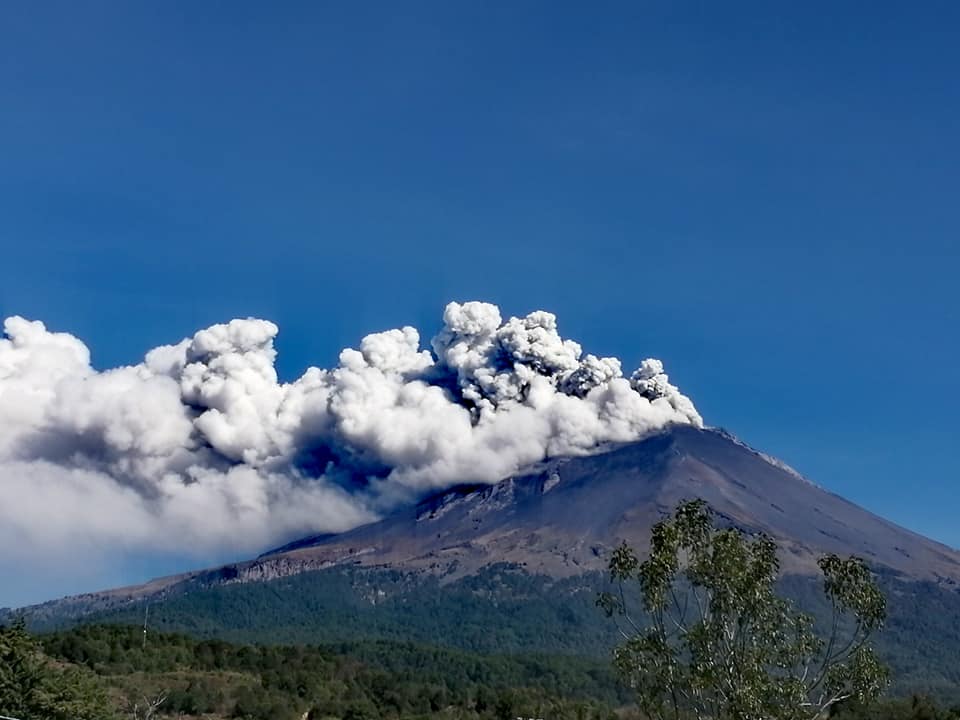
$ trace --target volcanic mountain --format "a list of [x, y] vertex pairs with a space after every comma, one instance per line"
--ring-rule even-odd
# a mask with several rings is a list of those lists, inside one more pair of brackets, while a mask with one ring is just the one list
[[144, 585], [54, 601], [35, 608], [39, 615], [69, 616], [222, 585], [265, 581], [336, 567], [385, 568], [434, 577], [446, 584], [506, 562], [533, 575], [567, 578], [605, 569], [610, 550], [625, 541], [643, 552], [652, 525], [672, 511], [683, 499], [702, 498], [712, 507], [717, 523], [771, 536], [779, 543], [784, 573], [799, 575], [816, 574], [816, 558], [826, 552], [861, 556], [881, 574], [910, 581], [928, 581], [952, 590], [960, 580], [960, 552], [893, 524], [812, 483], [776, 459], [755, 450], [724, 431], [677, 425], [647, 439], [614, 447], [594, 455], [552, 460], [494, 485], [461, 485], [377, 521], [342, 534], [307, 537], [249, 561], [153, 581]]
[[764, 533], [779, 541], [783, 570], [794, 573], [816, 572], [816, 558], [826, 552], [860, 555], [872, 565], [900, 576], [952, 584], [960, 580], [960, 553], [885, 520], [808, 481], [783, 463], [751, 448], [725, 432], [681, 425], [655, 436], [592, 456], [554, 460], [523, 475], [489, 486], [460, 486], [379, 521], [340, 535], [305, 538], [235, 568], [244, 577], [286, 572], [280, 568], [319, 567], [347, 563], [423, 569], [455, 578], [496, 562], [517, 563], [532, 572], [561, 577], [604, 568], [610, 550], [623, 541], [643, 550], [653, 524], [686, 499], [702, 498], [711, 506], [720, 524], [735, 526], [749, 533]]

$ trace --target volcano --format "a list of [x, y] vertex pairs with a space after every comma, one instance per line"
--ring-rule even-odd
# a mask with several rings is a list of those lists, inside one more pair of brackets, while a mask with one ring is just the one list
[[508, 564], [530, 574], [560, 579], [605, 570], [610, 551], [623, 541], [644, 552], [652, 525], [669, 514], [684, 499], [702, 498], [709, 504], [719, 525], [736, 527], [749, 534], [765, 533], [778, 543], [783, 574], [815, 576], [817, 558], [826, 553], [860, 556], [881, 575], [910, 582], [921, 581], [955, 591], [960, 581], [960, 552], [896, 525], [816, 485], [776, 459], [754, 449], [724, 431], [676, 425], [659, 434], [588, 456], [555, 459], [493, 485], [462, 485], [433, 496], [375, 522], [341, 534], [306, 537], [246, 562], [154, 580], [146, 584], [49, 602], [33, 609], [39, 616], [72, 617], [141, 601], [225, 585], [261, 582], [338, 567], [388, 569], [437, 578], [441, 584], [468, 577], [495, 565]]
[[824, 553], [861, 556], [877, 570], [912, 579], [929, 580], [950, 585], [960, 581], [960, 552], [891, 523], [812, 483], [778, 460], [755, 450], [726, 432], [681, 425], [655, 436], [592, 456], [560, 459], [548, 462], [528, 473], [490, 486], [460, 486], [379, 521], [340, 535], [305, 538], [236, 568], [243, 576], [274, 575], [284, 567], [325, 567], [341, 563], [421, 569], [449, 577], [462, 576], [496, 562], [513, 562], [535, 573], [561, 577], [604, 568], [610, 550], [624, 541], [643, 551], [653, 524], [667, 515], [684, 499], [703, 498], [714, 511], [718, 524], [737, 527], [750, 534], [765, 533], [779, 542], [783, 571], [798, 574], [817, 573], [816, 559]]

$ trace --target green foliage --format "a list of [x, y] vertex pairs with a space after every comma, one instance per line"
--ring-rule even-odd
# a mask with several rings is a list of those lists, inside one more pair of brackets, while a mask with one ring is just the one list
[[928, 697], [920, 695], [914, 695], [909, 698], [890, 700], [869, 705], [853, 701], [846, 701], [838, 705], [830, 717], [835, 720], [960, 720], [960, 707], [948, 708], [939, 705]]
[[480, 656], [454, 650], [387, 641], [319, 646], [267, 646], [237, 645], [218, 640], [203, 640], [175, 634], [152, 633], [144, 647], [140, 628], [128, 626], [87, 626], [46, 636], [42, 641], [46, 654], [62, 662], [82, 666], [110, 683], [128, 701], [165, 694], [162, 713], [273, 720], [298, 718], [306, 711], [318, 718], [416, 718], [453, 717], [486, 720], [508, 712], [510, 716], [543, 717], [548, 708], [550, 718], [585, 720], [608, 717], [612, 708], [625, 700], [612, 673], [599, 663], [574, 658], [535, 656]]
[[[483, 654], [539, 651], [605, 657], [616, 635], [599, 620], [593, 603], [596, 591], [603, 581], [601, 572], [561, 581], [528, 573], [516, 565], [501, 564], [482, 569], [478, 574], [443, 584], [435, 576], [389, 570], [346, 567], [310, 572], [266, 582], [222, 585], [170, 596], [150, 605], [150, 625], [157, 629], [242, 642], [283, 643], [323, 643], [374, 639], [451, 646]], [[92, 615], [89, 622], [134, 624], [143, 623], [144, 605], [136, 604]], [[41, 632], [62, 627], [61, 621], [32, 618], [30, 629]]]
[[[595, 610], [596, 593], [612, 586], [599, 572], [556, 581], [530, 574], [517, 566], [503, 565], [442, 585], [433, 577], [382, 569], [340, 567], [259, 583], [232, 584], [171, 595], [150, 604], [150, 628], [242, 643], [325, 643], [345, 653], [367, 653], [365, 646], [384, 641], [398, 647], [444, 646], [486, 655], [510, 653], [580, 656], [595, 659], [584, 672], [610, 674], [606, 659], [618, 638], [616, 627]], [[946, 703], [960, 703], [960, 667], [955, 653], [960, 644], [960, 593], [949, 584], [915, 582], [890, 575], [877, 576], [888, 605], [888, 619], [875, 641], [878, 655], [892, 671], [891, 695], [903, 696], [921, 692]], [[815, 618], [814, 631], [829, 634], [833, 609], [816, 577], [787, 576], [777, 581], [778, 594], [793, 600], [795, 605]], [[143, 624], [144, 605], [132, 604], [90, 618], [95, 622]], [[35, 613], [28, 617], [32, 631], [51, 629], [64, 619]], [[568, 673], [562, 680], [570, 683], [577, 673]]]
[[[598, 591], [609, 589], [609, 581], [598, 572], [557, 581], [529, 574], [521, 567], [501, 565], [441, 586], [435, 578], [383, 569], [334, 568], [261, 583], [233, 584], [169, 596], [149, 606], [152, 628], [241, 642], [284, 643], [334, 643], [379, 640], [411, 641], [423, 645], [443, 645], [485, 654], [536, 652], [606, 658], [619, 637], [615, 628], [593, 606]], [[948, 583], [917, 582], [880, 574], [877, 579], [888, 602], [888, 619], [875, 641], [877, 654], [893, 671], [892, 695], [928, 694], [943, 701], [960, 703], [960, 663], [956, 663], [956, 648], [960, 646], [960, 593]], [[815, 628], [819, 634], [829, 633], [833, 609], [817, 578], [792, 576], [779, 579], [778, 591], [816, 619]], [[89, 621], [134, 624], [143, 623], [144, 605], [133, 604], [94, 616]], [[62, 617], [33, 614], [29, 619], [31, 630], [40, 631], [64, 626]]]
[[[867, 642], [885, 620], [886, 602], [861, 559], [827, 556], [820, 561], [826, 596], [831, 606], [830, 630], [825, 641], [814, 630], [814, 618], [798, 612], [775, 591], [779, 570], [776, 543], [764, 536], [748, 538], [736, 529], [714, 529], [708, 507], [701, 500], [682, 504], [671, 518], [653, 526], [649, 558], [641, 562], [627, 545], [620, 548], [611, 557], [610, 573], [618, 592], [601, 594], [598, 601], [608, 614], [623, 620], [623, 642], [615, 649], [615, 668], [628, 685], [635, 690], [642, 710], [653, 718], [679, 717], [681, 713], [721, 720], [818, 718], [834, 704], [851, 697], [863, 702], [874, 699], [886, 685], [888, 675]], [[637, 585], [643, 622], [638, 622], [626, 594], [626, 586]]]
[[[948, 703], [960, 703], [960, 665], [957, 661], [957, 649], [960, 645], [960, 594], [948, 585], [940, 586], [931, 582], [907, 582], [893, 577], [880, 575], [879, 582], [888, 606], [887, 619], [882, 632], [876, 638], [878, 656], [891, 668], [892, 680], [889, 694], [907, 698], [916, 693], [928, 695]], [[820, 584], [808, 578], [786, 577], [778, 584], [782, 593], [794, 599], [797, 605], [816, 617], [821, 632], [829, 632], [832, 607]]]
[[26, 720], [107, 720], [116, 716], [109, 706], [104, 688], [88, 673], [75, 668], [57, 668], [42, 654], [38, 645], [27, 633], [21, 622], [8, 627], [0, 626], [0, 715], [12, 716]]
[[[619, 693], [614, 676], [604, 664], [565, 656], [485, 656], [437, 647], [387, 641], [344, 643], [310, 647], [251, 646], [152, 632], [144, 649], [141, 628], [125, 626], [88, 626], [41, 637], [46, 658], [21, 628], [16, 635], [17, 657], [26, 657], [53, 672], [85, 677], [87, 686], [103, 697], [103, 684], [111, 686], [117, 708], [129, 708], [130, 701], [166, 695], [160, 714], [168, 717], [245, 718], [298, 719], [305, 710], [313, 710], [313, 718], [400, 718], [492, 720], [496, 718], [536, 717], [576, 720], [614, 720], [613, 708], [626, 704], [630, 696]], [[833, 716], [844, 720], [960, 720], [960, 714], [920, 697], [866, 708], [854, 702], [840, 703]], [[10, 687], [23, 688], [30, 673], [12, 679], [10, 654], [4, 654], [0, 699], [13, 697]], [[74, 717], [107, 720], [116, 716], [109, 707], [95, 713], [49, 714], [45, 707], [42, 714], [12, 716], [30, 719]], [[14, 634], [8, 630], [2, 634], [7, 645]], [[616, 718], [631, 717], [618, 709]]]

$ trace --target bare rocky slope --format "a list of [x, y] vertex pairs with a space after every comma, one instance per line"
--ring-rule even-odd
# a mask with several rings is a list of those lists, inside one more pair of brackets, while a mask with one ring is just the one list
[[825, 552], [859, 555], [878, 568], [899, 576], [953, 585], [960, 581], [960, 553], [885, 520], [808, 481], [787, 466], [720, 431], [678, 426], [663, 434], [597, 455], [551, 461], [532, 473], [485, 487], [459, 487], [378, 522], [341, 535], [306, 538], [235, 569], [245, 577], [268, 576], [305, 566], [314, 568], [347, 562], [427, 570], [456, 578], [497, 561], [516, 563], [538, 573], [561, 577], [604, 568], [609, 551], [623, 540], [643, 550], [652, 525], [685, 499], [704, 498], [717, 515], [720, 523], [771, 535], [780, 543], [783, 569], [791, 574], [816, 572], [815, 559]]

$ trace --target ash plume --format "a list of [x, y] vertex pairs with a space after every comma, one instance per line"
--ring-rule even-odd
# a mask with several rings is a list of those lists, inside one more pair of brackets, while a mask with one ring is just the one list
[[504, 321], [496, 305], [471, 301], [446, 306], [442, 328], [426, 348], [412, 326], [366, 336], [356, 349], [344, 349], [334, 369], [310, 368], [294, 382], [280, 383], [275, 367], [277, 325], [263, 319], [238, 319], [204, 329], [176, 344], [150, 350], [141, 364], [100, 371], [91, 367], [89, 349], [76, 337], [15, 316], [5, 320], [0, 354], [0, 567], [36, 561], [55, 572], [58, 565], [89, 562], [91, 567], [140, 552], [187, 555], [208, 561], [222, 552], [255, 552], [303, 533], [342, 531], [374, 519], [398, 504], [461, 482], [493, 483], [547, 457], [595, 453], [603, 443], [635, 440], [672, 423], [703, 424], [692, 402], [670, 383], [661, 362], [651, 359], [626, 378], [617, 359], [584, 355], [580, 345], [559, 335], [555, 315], [541, 311]]

